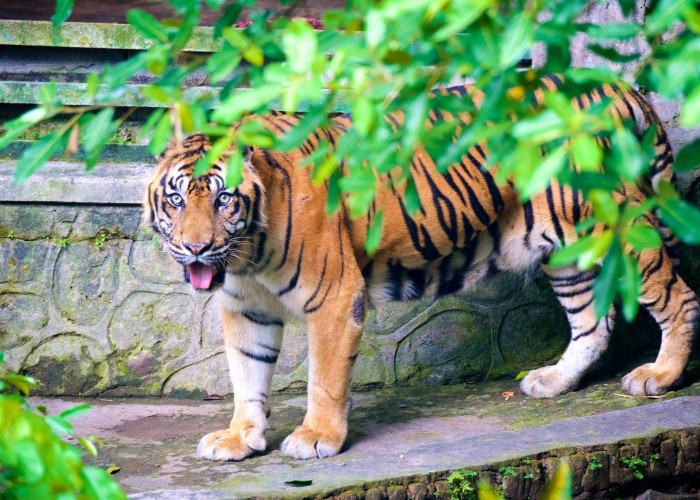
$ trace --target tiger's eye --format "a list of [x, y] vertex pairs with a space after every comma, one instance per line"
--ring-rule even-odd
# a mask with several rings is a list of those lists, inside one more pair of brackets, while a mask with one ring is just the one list
[[167, 199], [168, 199], [169, 203], [174, 207], [180, 207], [182, 204], [183, 200], [182, 196], [176, 193], [169, 195]]
[[222, 193], [218, 196], [217, 201], [220, 206], [225, 206], [229, 205], [232, 199], [232, 195], [226, 192]]

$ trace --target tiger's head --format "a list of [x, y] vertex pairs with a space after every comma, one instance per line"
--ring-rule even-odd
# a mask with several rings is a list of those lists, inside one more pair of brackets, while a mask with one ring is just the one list
[[211, 290], [223, 284], [224, 270], [227, 266], [242, 266], [248, 259], [251, 235], [264, 224], [263, 211], [263, 186], [252, 165], [253, 149], [247, 149], [245, 153], [243, 179], [236, 188], [227, 189], [225, 185], [227, 162], [226, 155], [201, 176], [193, 178], [194, 165], [212, 148], [207, 138], [201, 134], [194, 134], [179, 142], [172, 140], [165, 152], [160, 156], [147, 185], [146, 198], [143, 205], [144, 223], [152, 228], [159, 237], [162, 244], [184, 268], [185, 280], [189, 282], [198, 290]]

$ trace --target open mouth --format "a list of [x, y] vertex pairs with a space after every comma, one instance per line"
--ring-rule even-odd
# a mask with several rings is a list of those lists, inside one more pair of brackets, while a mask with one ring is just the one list
[[204, 264], [200, 262], [195, 262], [187, 266], [190, 282], [196, 289], [207, 290], [211, 287], [212, 281], [216, 272], [215, 267]]

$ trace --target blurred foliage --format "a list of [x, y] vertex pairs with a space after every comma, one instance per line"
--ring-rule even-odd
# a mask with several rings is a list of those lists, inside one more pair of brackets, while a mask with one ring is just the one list
[[[491, 143], [489, 165], [499, 164], [499, 182], [512, 179], [523, 201], [547, 186], [552, 178], [580, 190], [593, 205], [594, 216], [580, 226], [581, 240], [555, 256], [554, 264], [576, 262], [583, 270], [603, 262], [595, 293], [598, 314], [604, 314], [617, 295], [622, 296], [624, 316], [629, 320], [636, 314], [640, 280], [633, 252], [662, 244], [656, 232], [640, 223], [645, 213], [654, 210], [685, 243], [700, 244], [700, 210], [680, 199], [673, 186], [665, 184], [642, 209], [614, 199], [611, 193], [625, 181], [636, 181], [648, 175], [653, 133], [640, 139], [608, 113], [609, 100], [584, 111], [575, 111], [570, 100], [595, 86], [622, 81], [625, 68], [627, 83], [669, 99], [683, 99], [680, 124], [689, 128], [700, 125], [700, 10], [695, 0], [654, 0], [643, 3], [642, 23], [638, 23], [633, 0], [620, 0], [619, 7], [628, 20], [599, 26], [579, 21], [592, 3], [584, 0], [514, 0], [506, 3], [493, 0], [349, 0], [345, 9], [325, 11], [321, 21], [325, 29], [317, 32], [306, 20], [293, 18], [294, 2], [284, 1], [285, 14], [255, 9], [254, 0], [205, 0], [208, 7], [222, 12], [213, 34], [220, 47], [214, 54], [182, 52], [200, 18], [201, 0], [169, 0], [174, 16], [160, 22], [142, 10], [130, 10], [126, 18], [138, 33], [152, 41], [152, 47], [87, 79], [87, 91], [98, 104], [123, 91], [125, 85], [137, 72], [150, 71], [157, 79], [142, 89], [144, 95], [162, 104], [148, 119], [143, 129], [150, 137], [150, 151], [156, 155], [162, 152], [173, 134], [179, 137], [196, 130], [210, 135], [214, 149], [197, 168], [199, 174], [231, 147], [249, 145], [287, 150], [297, 147], [313, 129], [327, 124], [340, 99], [349, 104], [354, 125], [335, 145], [325, 141], [308, 159], [315, 183], [329, 182], [328, 212], [334, 212], [344, 197], [353, 218], [367, 213], [377, 189], [376, 173], [386, 173], [399, 166], [402, 172], [393, 182], [405, 185], [405, 201], [412, 214], [420, 205], [409, 167], [416, 143], [422, 144], [443, 172], [473, 145], [483, 140]], [[56, 152], [77, 150], [77, 141], [83, 142], [88, 170], [95, 165], [106, 142], [126, 116], [116, 117], [112, 108], [63, 106], [55, 97], [55, 84], [42, 89], [42, 105], [5, 124], [0, 149], [31, 126], [61, 113], [73, 116], [61, 130], [49, 133], [26, 150], [17, 165], [16, 181], [24, 181]], [[294, 112], [302, 102], [309, 109], [298, 127], [279, 140], [253, 120], [235, 130], [229, 126], [248, 114], [277, 109]], [[469, 77], [485, 96], [478, 110], [471, 98], [428, 97], [431, 89], [448, 84], [457, 77]], [[217, 102], [211, 99], [188, 100], [182, 95], [186, 78], [198, 69], [206, 72], [212, 84], [222, 86]], [[586, 69], [571, 69], [570, 43], [574, 37], [587, 35], [589, 49], [612, 64]], [[459, 128], [457, 120], [447, 120], [426, 131], [424, 124], [430, 108], [471, 114], [470, 126]], [[543, 105], [535, 107], [527, 97], [538, 88], [541, 75], [561, 73], [565, 85], [545, 95]], [[700, 138], [678, 152], [678, 171], [698, 167]], [[547, 50], [543, 67], [520, 71], [518, 64], [538, 42]], [[228, 159], [228, 183], [234, 186], [241, 178], [242, 154], [231, 154]], [[380, 243], [382, 217], [376, 217], [365, 246], [371, 253]], [[614, 43], [627, 40], [643, 41], [649, 51], [619, 53]], [[404, 110], [406, 122], [395, 132], [383, 116], [395, 110]], [[54, 26], [67, 18], [73, 1], [58, 0]], [[235, 28], [244, 7], [251, 9], [245, 28]], [[604, 154], [594, 137], [610, 140], [610, 151]], [[593, 237], [589, 230], [597, 224], [604, 229]], [[338, 166], [343, 161], [349, 172], [341, 177]]]
[[[486, 482], [478, 479], [477, 472], [469, 470], [456, 471], [448, 477], [449, 487], [448, 494], [451, 500], [503, 500], [506, 490], [504, 481], [509, 477], [516, 478], [518, 474], [513, 467], [505, 467], [499, 470], [503, 481], [496, 490]], [[550, 480], [546, 482], [544, 489], [539, 500], [571, 500], [573, 496], [573, 476], [569, 462], [562, 458], [557, 464]]]
[[[117, 500], [127, 499], [115, 481], [103, 469], [82, 465], [82, 450], [63, 441], [58, 435], [75, 437], [92, 455], [97, 456], [97, 447], [102, 444], [96, 437], [84, 438], [76, 436], [69, 420], [91, 409], [88, 405], [78, 405], [67, 409], [58, 415], [47, 415], [46, 407], [30, 405], [25, 398], [36, 384], [32, 378], [16, 374], [8, 374], [0, 377], [0, 499], [55, 499], [68, 500], [72, 499]], [[0, 365], [5, 354], [0, 350]]]

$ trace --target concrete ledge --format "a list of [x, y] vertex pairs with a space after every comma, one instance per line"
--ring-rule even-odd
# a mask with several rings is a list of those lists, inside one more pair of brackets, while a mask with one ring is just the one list
[[58, 161], [48, 163], [23, 184], [14, 184], [15, 161], [0, 161], [0, 202], [68, 203], [104, 205], [116, 204], [123, 205], [140, 205], [143, 198], [144, 188], [153, 164], [135, 163], [101, 163], [87, 173], [84, 164]]

